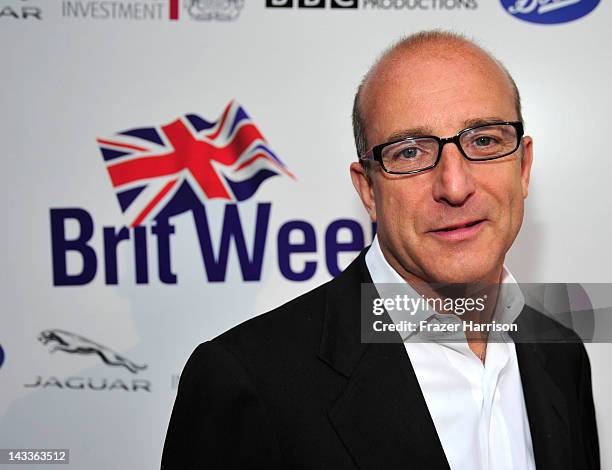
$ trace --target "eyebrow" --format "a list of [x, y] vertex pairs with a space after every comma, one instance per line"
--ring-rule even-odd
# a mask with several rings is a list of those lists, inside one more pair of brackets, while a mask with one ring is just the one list
[[[397, 141], [413, 137], [431, 136], [435, 134], [430, 127], [424, 126], [398, 130], [392, 133], [387, 137], [386, 142]], [[497, 116], [485, 117], [468, 119], [463, 122], [463, 127], [456, 132], [460, 132], [461, 130], [487, 124], [491, 124], [504, 122], [508, 122], [510, 120]]]

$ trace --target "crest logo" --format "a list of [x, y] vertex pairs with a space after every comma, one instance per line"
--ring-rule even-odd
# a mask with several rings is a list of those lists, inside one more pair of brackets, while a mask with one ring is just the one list
[[186, 199], [194, 194], [202, 204], [209, 199], [222, 199], [239, 202], [252, 197], [263, 182], [270, 177], [283, 175], [294, 178], [283, 162], [271, 151], [266, 140], [243, 108], [230, 101], [219, 120], [210, 122], [194, 114], [185, 115], [168, 124], [157, 127], [136, 128], [120, 132], [108, 139], [98, 138], [97, 141], [120, 206], [131, 227], [135, 227], [169, 210], [173, 216], [190, 209]]
[[237, 19], [244, 5], [244, 0], [185, 0], [185, 7], [192, 19], [200, 21], [209, 21], [213, 20], [226, 21], [232, 21]]
[[596, 8], [601, 0], [501, 0], [503, 7], [512, 15], [522, 20], [529, 22], [543, 24], [558, 24], [573, 21], [587, 15]]

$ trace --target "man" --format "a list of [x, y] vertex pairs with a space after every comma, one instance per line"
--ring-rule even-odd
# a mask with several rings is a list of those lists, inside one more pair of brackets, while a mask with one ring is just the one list
[[[361, 283], [401, 283], [417, 297], [427, 283], [474, 285], [514, 284], [503, 263], [521, 225], [532, 160], [532, 139], [523, 135], [519, 95], [511, 76], [495, 59], [464, 38], [445, 32], [424, 32], [406, 38], [387, 51], [366, 76], [355, 98], [354, 126], [359, 162], [351, 164], [351, 177], [363, 204], [378, 228], [376, 240], [339, 277], [273, 311], [253, 319], [198, 347], [184, 368], [165, 444], [161, 467], [168, 469], [213, 468], [454, 469], [599, 469], [599, 456], [588, 359], [582, 344], [565, 329], [525, 306], [521, 297], [492, 289], [494, 311], [487, 311], [488, 318], [502, 316], [560, 343], [487, 342], [487, 336], [465, 334], [465, 343], [409, 342], [404, 344], [361, 341]], [[435, 316], [440, 322], [458, 315], [437, 312]]]

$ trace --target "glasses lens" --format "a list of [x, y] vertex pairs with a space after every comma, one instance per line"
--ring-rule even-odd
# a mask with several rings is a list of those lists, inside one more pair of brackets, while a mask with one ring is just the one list
[[438, 144], [436, 140], [428, 138], [416, 138], [406, 140], [386, 146], [382, 149], [382, 159], [387, 171], [400, 172], [408, 172], [415, 171], [427, 168], [433, 165], [437, 157], [438, 149]]
[[516, 129], [511, 125], [500, 124], [480, 127], [466, 132], [461, 135], [460, 140], [461, 146], [468, 157], [474, 159], [487, 159], [509, 154], [515, 151], [518, 146], [518, 137]]

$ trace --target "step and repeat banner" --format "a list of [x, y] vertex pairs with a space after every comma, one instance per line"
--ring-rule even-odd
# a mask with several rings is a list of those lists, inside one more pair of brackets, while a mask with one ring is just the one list
[[[424, 29], [443, 28], [467, 34], [499, 57], [513, 74], [522, 93], [527, 133], [534, 137], [535, 158], [524, 227], [506, 262], [521, 282], [612, 282], [610, 236], [612, 158], [609, 154], [610, 60], [612, 6], [607, 1], [577, 0], [0, 0], [0, 38], [4, 49], [0, 93], [2, 241], [0, 307], [0, 448], [67, 448], [73, 469], [157, 469], [180, 372], [189, 354], [198, 344], [335, 276], [373, 239], [373, 229], [350, 183], [348, 167], [355, 157], [350, 119], [353, 95], [361, 78], [378, 54], [400, 36]], [[612, 469], [612, 411], [608, 400], [612, 387], [607, 365], [612, 348], [608, 343], [589, 345], [604, 466]]]

